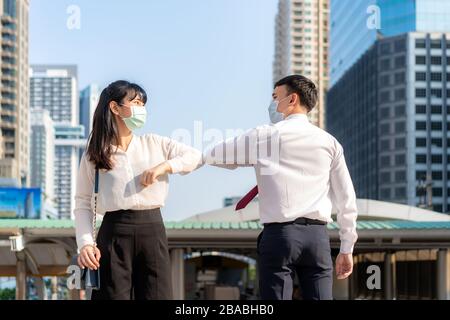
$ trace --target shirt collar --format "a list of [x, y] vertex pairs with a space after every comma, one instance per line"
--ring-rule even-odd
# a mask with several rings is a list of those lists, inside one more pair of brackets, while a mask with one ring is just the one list
[[111, 145], [115, 148], [113, 150], [117, 152], [118, 153], [127, 153], [129, 152], [131, 147], [132, 147], [133, 141], [135, 140], [135, 136], [136, 135], [132, 134], [132, 138], [131, 138], [130, 142], [126, 151], [121, 149], [121, 148], [114, 144]]
[[306, 114], [302, 114], [298, 113], [300, 114], [293, 114], [285, 118], [284, 120], [289, 120], [294, 119], [305, 120], [309, 122], [308, 116]]

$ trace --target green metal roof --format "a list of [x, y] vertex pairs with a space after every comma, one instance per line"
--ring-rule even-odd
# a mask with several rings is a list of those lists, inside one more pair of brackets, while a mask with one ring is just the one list
[[[357, 221], [357, 230], [389, 230], [412, 229], [448, 229], [450, 232], [450, 221], [436, 222], [423, 222], [411, 221], [388, 220], [384, 221]], [[166, 229], [182, 229], [187, 230], [191, 229], [198, 230], [214, 229], [219, 230], [258, 230], [262, 228], [259, 222], [177, 222], [170, 222], [165, 222]], [[39, 228], [43, 229], [54, 228], [74, 228], [74, 220], [46, 220], [24, 219], [0, 219], [0, 229], [15, 228]], [[328, 224], [328, 229], [332, 230], [339, 229], [337, 222]], [[101, 221], [96, 221], [98, 226], [101, 224]]]

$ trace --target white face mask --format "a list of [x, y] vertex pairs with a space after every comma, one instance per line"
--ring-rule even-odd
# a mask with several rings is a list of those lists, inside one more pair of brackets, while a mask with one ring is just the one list
[[288, 98], [289, 96], [279, 101], [275, 100], [272, 101], [268, 109], [271, 122], [274, 124], [284, 120], [284, 115], [281, 113], [277, 111], [278, 106], [280, 102]]

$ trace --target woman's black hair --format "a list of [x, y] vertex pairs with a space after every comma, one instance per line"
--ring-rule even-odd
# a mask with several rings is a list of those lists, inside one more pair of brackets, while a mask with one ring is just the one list
[[111, 170], [113, 166], [111, 159], [113, 144], [118, 145], [118, 128], [114, 116], [109, 107], [110, 102], [114, 101], [119, 104], [122, 104], [126, 101], [131, 101], [138, 97], [144, 104], [147, 102], [147, 95], [144, 89], [138, 85], [127, 81], [120, 80], [112, 83], [102, 91], [93, 118], [93, 127], [88, 140], [87, 155], [89, 160], [99, 169]]

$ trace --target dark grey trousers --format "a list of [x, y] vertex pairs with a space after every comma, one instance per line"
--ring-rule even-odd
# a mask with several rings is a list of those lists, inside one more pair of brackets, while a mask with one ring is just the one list
[[326, 225], [277, 224], [265, 227], [258, 237], [257, 246], [260, 295], [262, 300], [291, 300], [293, 293], [293, 282], [297, 273], [303, 300], [332, 300], [333, 265], [331, 256], [330, 241]]
[[159, 209], [152, 210], [123, 210], [105, 213], [97, 238], [97, 245], [101, 252], [100, 267], [100, 290], [93, 290], [91, 300], [148, 300], [152, 299], [165, 300], [172, 299], [172, 287], [170, 270], [171, 270], [167, 239], [162, 217]]

